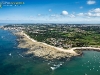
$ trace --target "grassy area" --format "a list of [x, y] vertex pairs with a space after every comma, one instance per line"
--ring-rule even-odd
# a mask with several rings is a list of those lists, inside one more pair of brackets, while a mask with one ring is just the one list
[[[48, 28], [44, 28], [43, 30], [47, 30], [42, 32], [36, 33], [25, 32], [30, 36], [30, 37], [35, 39], [36, 40], [41, 42], [45, 42], [49, 44], [51, 44], [51, 42], [55, 41], [56, 43], [59, 39], [63, 39], [65, 41], [62, 42], [63, 44], [72, 45], [72, 47], [78, 47], [85, 46], [96, 45], [100, 45], [100, 30], [99, 32], [100, 28], [100, 27], [72, 27], [74, 28], [70, 27], [68, 28], [66, 27], [66, 32], [62, 32], [65, 31], [62, 27], [62, 29], [60, 29], [56, 27], [52, 28], [54, 27], [51, 28], [54, 30], [49, 30]], [[55, 40], [51, 41], [53, 40], [47, 40], [51, 38], [55, 38]], [[40, 31], [42, 28], [40, 26]], [[61, 41], [60, 42], [61, 44]]]

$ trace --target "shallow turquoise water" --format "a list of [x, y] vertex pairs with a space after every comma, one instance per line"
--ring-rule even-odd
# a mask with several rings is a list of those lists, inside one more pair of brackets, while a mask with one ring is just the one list
[[[69, 61], [64, 60], [58, 61], [49, 61], [41, 59], [34, 57], [33, 58], [29, 57], [25, 57], [23, 54], [24, 50], [22, 49], [18, 49], [17, 46], [18, 43], [16, 41], [16, 36], [15, 36], [11, 33], [8, 31], [0, 30], [0, 75], [100, 75], [100, 52], [92, 51], [84, 51], [84, 55], [82, 56], [75, 57], [73, 58]], [[54, 70], [50, 69], [53, 68], [54, 68]]]

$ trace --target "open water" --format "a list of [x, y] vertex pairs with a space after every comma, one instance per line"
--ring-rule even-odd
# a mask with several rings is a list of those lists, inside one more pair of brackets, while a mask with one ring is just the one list
[[0, 75], [100, 75], [100, 52], [92, 51], [84, 51], [84, 54], [81, 56], [75, 57], [68, 61], [68, 60], [52, 61], [45, 60], [35, 57], [27, 56], [29, 57], [24, 56], [24, 51], [25, 53], [26, 49], [21, 49], [17, 48], [18, 42], [15, 40], [18, 38], [9, 31], [3, 31], [5, 30], [0, 29]]

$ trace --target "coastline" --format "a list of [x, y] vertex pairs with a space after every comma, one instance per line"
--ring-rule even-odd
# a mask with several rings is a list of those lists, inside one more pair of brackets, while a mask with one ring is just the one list
[[49, 45], [45, 43], [41, 42], [39, 42], [31, 38], [26, 34], [22, 31], [22, 32], [13, 33], [16, 35], [21, 37], [19, 38], [18, 39], [19, 43], [18, 47], [21, 48], [26, 48], [29, 50], [24, 54], [32, 54], [39, 57], [46, 59], [59, 59], [66, 58], [70, 58], [74, 56], [78, 56], [82, 54], [82, 50], [91, 50], [100, 51], [100, 48], [90, 47], [75, 47], [68, 49], [64, 49]]

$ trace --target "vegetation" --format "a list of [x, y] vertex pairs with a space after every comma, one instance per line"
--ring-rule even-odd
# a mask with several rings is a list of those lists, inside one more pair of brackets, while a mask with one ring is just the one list
[[18, 29], [18, 32], [20, 29], [20, 31], [22, 30], [32, 38], [38, 41], [47, 43], [51, 45], [64, 48], [77, 47], [95, 46], [98, 47], [96, 46], [100, 46], [100, 25], [83, 25], [77, 24], [79, 25], [75, 24], [77, 25], [73, 24], [75, 25], [70, 24], [72, 25], [68, 24], [30, 24], [32, 25], [27, 24], [25, 25], [11, 25], [3, 26], [8, 29], [9, 29], [9, 27], [11, 28]]
[[[41, 26], [36, 26], [34, 31], [34, 27], [28, 30], [26, 26], [26, 30], [25, 30], [28, 35], [32, 38], [33, 38], [38, 41], [43, 42], [56, 46], [63, 47], [63, 48], [74, 47], [91, 46], [89, 45], [94, 46], [94, 45], [96, 46], [100, 45], [100, 26], [70, 26], [72, 27], [66, 26], [51, 26], [53, 25], [49, 26], [43, 26], [45, 25]], [[66, 47], [63, 46], [66, 45]]]

